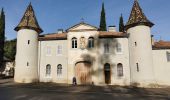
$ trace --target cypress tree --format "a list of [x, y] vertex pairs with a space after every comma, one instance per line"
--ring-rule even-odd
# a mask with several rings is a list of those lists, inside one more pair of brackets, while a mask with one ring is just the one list
[[124, 23], [122, 13], [120, 18], [119, 25], [119, 32], [124, 32], [125, 31], [124, 27]]
[[5, 34], [5, 15], [2, 7], [0, 18], [0, 66], [2, 69], [3, 66], [3, 62], [4, 52], [4, 48]]
[[102, 3], [102, 9], [100, 19], [100, 26], [99, 30], [102, 31], [107, 31], [106, 22], [105, 12], [104, 3]]

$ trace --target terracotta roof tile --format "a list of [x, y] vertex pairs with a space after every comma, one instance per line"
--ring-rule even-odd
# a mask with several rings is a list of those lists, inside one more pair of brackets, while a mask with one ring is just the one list
[[155, 42], [153, 46], [154, 49], [170, 49], [170, 41], [166, 41], [160, 40], [159, 42]]
[[128, 35], [126, 33], [120, 32], [110, 32], [104, 31], [100, 31], [99, 33], [99, 37], [103, 38], [108, 37], [126, 37]]
[[40, 35], [39, 38], [40, 41], [47, 40], [56, 40], [59, 39], [57, 40], [62, 39], [67, 39], [67, 33], [63, 33], [57, 34], [59, 33], [54, 33], [52, 34]]

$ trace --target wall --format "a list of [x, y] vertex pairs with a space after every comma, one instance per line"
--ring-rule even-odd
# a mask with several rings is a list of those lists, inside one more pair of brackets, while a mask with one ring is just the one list
[[[39, 73], [40, 81], [43, 82], [48, 82], [63, 83], [67, 83], [67, 40], [52, 40], [48, 41], [39, 41], [39, 48], [40, 46], [39, 51]], [[51, 76], [46, 76], [46, 65], [49, 64], [51, 65]], [[62, 75], [57, 75], [57, 65], [60, 64], [62, 65]], [[58, 45], [62, 45], [62, 54], [58, 55], [57, 52], [57, 47]], [[47, 47], [50, 47], [51, 49], [51, 53], [49, 56], [47, 53]]]
[[[100, 84], [105, 84], [104, 70], [104, 66], [107, 62], [108, 63], [111, 65], [111, 84], [114, 85], [129, 85], [130, 83], [130, 77], [129, 60], [129, 56], [128, 43], [128, 39], [126, 38], [103, 38], [99, 40], [99, 52], [98, 59], [99, 57], [98, 67], [99, 65], [98, 71], [99, 69], [98, 77], [100, 81]], [[123, 66], [123, 75], [124, 73], [123, 77], [119, 77], [117, 74], [117, 64], [119, 64], [120, 62]], [[104, 43], [107, 43], [105, 42], [109, 42], [110, 47], [109, 49], [109, 53], [104, 53]], [[122, 48], [122, 52], [117, 53], [116, 48], [117, 43], [120, 43]]]
[[166, 56], [167, 51], [170, 52], [170, 49], [166, 49], [168, 50], [153, 50], [153, 59], [154, 69], [155, 77], [157, 84], [164, 85], [169, 85], [170, 87], [170, 62], [167, 61], [167, 54]]
[[[96, 31], [84, 31], [86, 32], [82, 31], [83, 32], [79, 31], [81, 32], [69, 32], [68, 35], [68, 42], [67, 40], [68, 46], [68, 75], [69, 75], [68, 79], [68, 83], [71, 84], [72, 82], [73, 77], [75, 77], [75, 64], [80, 61], [90, 61], [92, 64], [92, 69], [90, 70], [97, 70], [98, 67], [97, 64], [98, 53], [96, 52], [97, 48], [98, 32]], [[93, 49], [88, 49], [87, 47], [88, 39], [89, 37], [93, 37], [95, 41], [95, 45]], [[78, 38], [77, 39], [78, 48], [72, 48], [72, 38], [74, 37]], [[81, 49], [80, 46], [80, 38], [83, 37], [85, 38], [85, 45], [86, 45], [85, 49]], [[94, 84], [97, 84], [98, 82], [98, 77], [96, 73], [92, 72], [92, 79], [94, 82]]]

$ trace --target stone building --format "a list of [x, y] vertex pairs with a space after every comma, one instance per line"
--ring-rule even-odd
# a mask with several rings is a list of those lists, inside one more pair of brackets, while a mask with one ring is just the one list
[[81, 22], [75, 25], [64, 31], [60, 30], [56, 33], [41, 35], [40, 34], [42, 31], [36, 19], [34, 11], [30, 3], [22, 19], [18, 25], [15, 29], [18, 32], [17, 37], [17, 50], [16, 59], [15, 78], [15, 82], [23, 83], [42, 82], [50, 82], [72, 84], [73, 77], [76, 77], [78, 84], [84, 84], [105, 85], [119, 85], [126, 86], [135, 84], [139, 86], [143, 86], [145, 87], [153, 85], [170, 85], [170, 42], [164, 41], [154, 42], [151, 36], [151, 28], [154, 24], [150, 21], [146, 17], [141, 9], [137, 0], [135, 0], [129, 19], [125, 27], [127, 32], [117, 32], [114, 26], [110, 26], [107, 31], [98, 31], [98, 28], [84, 22]]

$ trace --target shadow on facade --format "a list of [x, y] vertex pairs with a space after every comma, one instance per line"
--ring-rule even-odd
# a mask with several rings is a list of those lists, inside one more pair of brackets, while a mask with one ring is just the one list
[[[117, 38], [101, 38], [95, 37], [95, 44], [93, 49], [89, 49], [88, 47], [88, 53], [84, 54], [81, 55], [81, 58], [85, 61], [91, 62], [93, 69], [90, 74], [94, 77], [97, 78], [99, 79], [97, 80], [100, 80], [105, 78], [104, 71], [104, 66], [106, 63], [110, 64], [110, 74], [111, 80], [113, 76], [112, 76], [114, 72], [113, 73], [113, 69], [115, 69], [116, 65], [116, 63], [114, 63], [113, 59], [116, 53], [115, 50], [116, 52], [116, 48], [117, 42], [118, 44]], [[107, 43], [109, 45], [108, 52], [104, 50], [107, 48], [104, 48]], [[103, 83], [105, 84], [104, 80], [102, 80], [101, 83], [101, 84]], [[103, 76], [103, 78], [99, 77], [102, 76]], [[100, 75], [101, 74], [103, 75]]]

